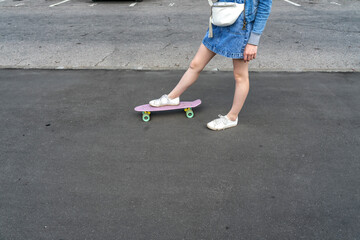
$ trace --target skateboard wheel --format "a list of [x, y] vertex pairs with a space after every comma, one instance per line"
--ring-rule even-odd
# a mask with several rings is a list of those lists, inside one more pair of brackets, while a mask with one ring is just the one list
[[192, 118], [194, 115], [193, 110], [192, 112], [191, 108], [187, 110], [186, 113], [187, 118]]
[[148, 113], [144, 112], [142, 116], [142, 120], [145, 122], [148, 122], [150, 119], [150, 117]]

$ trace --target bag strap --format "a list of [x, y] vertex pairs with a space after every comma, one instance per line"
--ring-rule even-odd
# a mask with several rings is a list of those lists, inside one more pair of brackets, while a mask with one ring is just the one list
[[245, 17], [246, 13], [245, 15], [245, 6], [246, 0], [244, 0], [244, 13], [243, 26], [242, 30], [246, 30], [246, 25], [247, 23]]
[[212, 21], [212, 12], [213, 2], [212, 0], [208, 0], [208, 2], [211, 8], [211, 14], [209, 20], [209, 38], [212, 38], [213, 36]]

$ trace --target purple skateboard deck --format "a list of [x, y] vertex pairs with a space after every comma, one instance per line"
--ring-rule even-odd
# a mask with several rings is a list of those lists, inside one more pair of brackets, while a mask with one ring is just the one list
[[153, 107], [148, 104], [146, 104], [135, 107], [135, 111], [144, 113], [143, 114], [142, 119], [146, 122], [150, 120], [150, 116], [151, 112], [160, 111], [164, 111], [180, 109], [184, 109], [188, 118], [192, 118], [194, 116], [193, 112], [191, 108], [195, 108], [201, 104], [201, 101], [202, 100], [198, 99], [194, 101], [181, 101], [179, 105], [173, 106]]

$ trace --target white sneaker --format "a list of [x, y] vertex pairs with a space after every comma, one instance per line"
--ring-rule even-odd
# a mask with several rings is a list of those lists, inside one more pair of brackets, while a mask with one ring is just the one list
[[169, 98], [166, 94], [161, 97], [161, 98], [150, 101], [149, 104], [154, 107], [168, 106], [168, 105], [172, 106], [175, 105], [179, 105], [180, 103], [180, 99], [179, 97], [172, 99]]
[[230, 120], [227, 116], [217, 115], [220, 117], [208, 123], [207, 126], [209, 129], [216, 130], [222, 130], [227, 128], [234, 127], [236, 126], [238, 122], [238, 118], [234, 121]]

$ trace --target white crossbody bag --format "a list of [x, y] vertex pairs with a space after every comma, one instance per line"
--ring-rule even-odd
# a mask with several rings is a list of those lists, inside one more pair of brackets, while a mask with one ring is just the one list
[[222, 27], [227, 26], [233, 25], [244, 9], [244, 4], [239, 4], [234, 0], [234, 2], [215, 2], [214, 4], [212, 0], [208, 0], [209, 4], [211, 7], [211, 15], [209, 21], [209, 38], [213, 38], [212, 24]]

